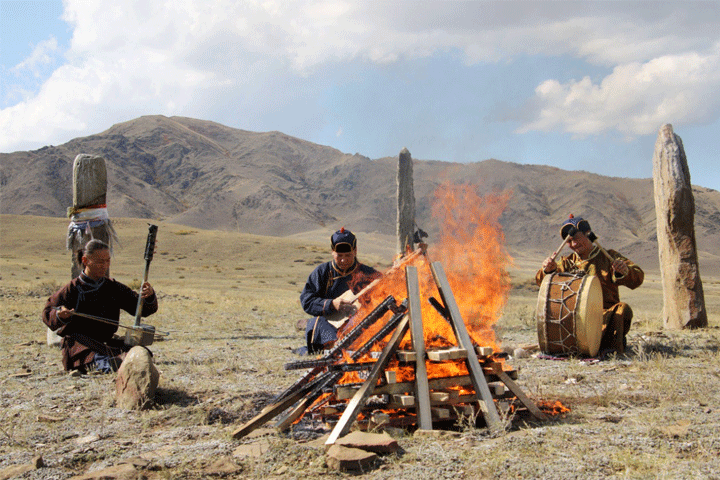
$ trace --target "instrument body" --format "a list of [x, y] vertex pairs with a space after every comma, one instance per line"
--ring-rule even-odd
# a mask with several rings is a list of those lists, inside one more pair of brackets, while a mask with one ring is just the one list
[[603, 314], [603, 306], [602, 289], [598, 278], [580, 271], [575, 272], [554, 272], [545, 276], [540, 287], [536, 310], [536, 320], [539, 346], [542, 353], [573, 355], [582, 354], [592, 357], [598, 354], [602, 334]]
[[355, 295], [350, 289], [339, 296], [348, 303], [352, 303], [352, 307], [344, 311], [335, 311], [325, 316], [329, 323], [338, 329], [351, 317], [355, 314], [360, 307], [360, 303], [359, 298], [374, 287], [379, 281], [379, 279], [375, 279]]
[[131, 346], [147, 346], [152, 345], [156, 334], [154, 326], [146, 324], [140, 324], [135, 326], [135, 328], [127, 329], [124, 341], [125, 344]]
[[331, 325], [338, 329], [353, 315], [356, 313], [360, 306], [357, 295], [356, 297], [350, 289], [340, 296], [340, 298], [352, 303], [352, 307], [344, 311], [336, 311], [329, 314], [325, 317]]

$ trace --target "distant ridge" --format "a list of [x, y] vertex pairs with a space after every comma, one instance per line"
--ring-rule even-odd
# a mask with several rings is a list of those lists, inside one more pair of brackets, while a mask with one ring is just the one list
[[[275, 236], [286, 236], [319, 229], [331, 231], [343, 225], [358, 231], [394, 235], [396, 212], [396, 158], [370, 159], [358, 154], [352, 155], [276, 132], [257, 133], [227, 127], [213, 122], [182, 117], [147, 116], [115, 125], [101, 133], [32, 151], [0, 154], [1, 213], [61, 217], [72, 202], [72, 162], [78, 153], [101, 155], [108, 161], [108, 208], [111, 216], [161, 219], [198, 228], [228, 230]], [[510, 204], [501, 219], [509, 248], [547, 255], [559, 245], [558, 224], [571, 212], [589, 219], [602, 244], [657, 263], [656, 227], [652, 179], [631, 179], [605, 176], [538, 165], [524, 165], [491, 159], [468, 164], [414, 159], [414, 177], [418, 224], [432, 235], [438, 231], [429, 214], [434, 190], [444, 181], [475, 184], [482, 193], [512, 190]], [[697, 246], [708, 261], [718, 262], [720, 236], [720, 191], [695, 187]]]

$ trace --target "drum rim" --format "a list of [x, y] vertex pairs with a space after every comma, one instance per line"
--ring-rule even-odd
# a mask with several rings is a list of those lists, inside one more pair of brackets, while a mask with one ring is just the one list
[[[555, 272], [546, 274], [540, 286], [535, 312], [539, 346], [543, 353], [554, 354], [581, 354], [593, 357], [598, 354], [602, 332], [603, 305], [602, 300], [602, 288], [598, 277], [583, 271], [571, 272]], [[580, 281], [577, 291], [572, 290], [577, 296], [573, 310], [573, 322], [572, 329], [575, 345], [570, 347], [566, 346], [563, 342], [548, 339], [548, 310], [551, 299], [548, 298], [550, 286], [556, 276], [567, 277], [573, 277], [567, 281], [571, 283]], [[558, 352], [553, 347], [559, 345]]]

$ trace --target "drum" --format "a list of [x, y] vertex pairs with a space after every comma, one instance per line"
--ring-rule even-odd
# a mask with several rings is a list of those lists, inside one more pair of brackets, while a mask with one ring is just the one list
[[602, 289], [598, 278], [580, 271], [571, 273], [563, 272], [556, 272], [545, 276], [540, 288], [536, 310], [536, 318], [540, 351], [547, 354], [582, 354], [592, 357], [598, 354], [602, 334], [603, 308]]

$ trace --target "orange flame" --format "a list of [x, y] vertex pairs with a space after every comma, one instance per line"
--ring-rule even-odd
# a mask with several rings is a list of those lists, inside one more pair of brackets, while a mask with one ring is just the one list
[[504, 235], [499, 219], [510, 198], [510, 192], [492, 194], [481, 198], [473, 185], [455, 185], [443, 184], [435, 192], [436, 201], [433, 206], [433, 216], [441, 222], [441, 239], [437, 253], [433, 252], [434, 256], [443, 263], [449, 282], [470, 335], [479, 345], [497, 347], [493, 326], [499, 318], [506, 303], [511, 286], [508, 268], [512, 260], [504, 245]]
[[[382, 277], [378, 283], [358, 300], [358, 311], [339, 331], [340, 338], [361, 321], [390, 294], [399, 303], [407, 298], [405, 267], [409, 265], [417, 267], [420, 287], [421, 310], [426, 348], [444, 348], [458, 345], [451, 325], [430, 303], [430, 297], [442, 302], [430, 268], [431, 258], [441, 261], [460, 312], [469, 334], [475, 343], [481, 346], [490, 346], [498, 350], [493, 326], [497, 321], [507, 300], [511, 284], [507, 268], [512, 261], [504, 246], [504, 235], [498, 219], [509, 201], [509, 193], [500, 193], [481, 197], [473, 186], [443, 184], [436, 190], [432, 216], [440, 223], [440, 239], [426, 253], [419, 249], [402, 257]], [[442, 364], [433, 364], [430, 378], [468, 374], [464, 362], [446, 362]], [[354, 346], [364, 345], [393, 314], [387, 313], [381, 320], [367, 330], [354, 342]], [[401, 349], [412, 349], [410, 333], [401, 342]], [[372, 349], [379, 350], [385, 345], [381, 342]], [[401, 377], [405, 378], [409, 372], [402, 371]]]
[[570, 412], [571, 410], [570, 408], [564, 405], [559, 401], [551, 402], [547, 401], [542, 401], [538, 403], [538, 406], [543, 413], [550, 415], [557, 415]]

